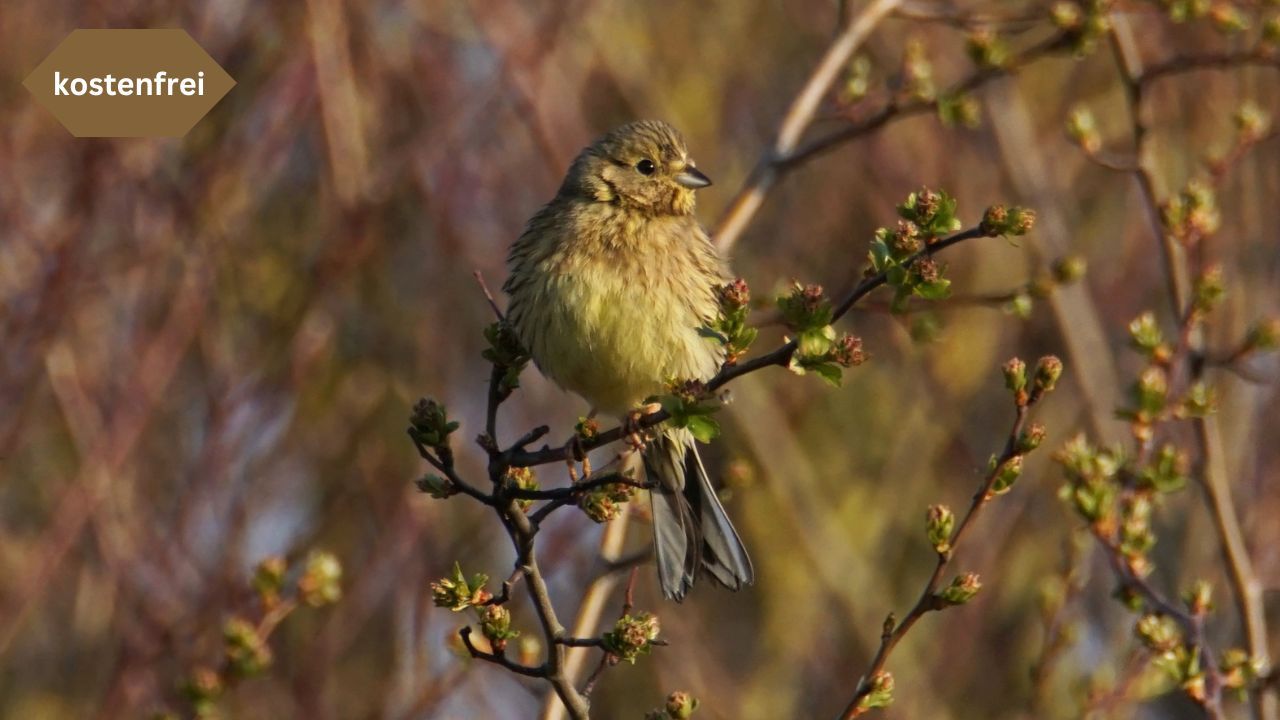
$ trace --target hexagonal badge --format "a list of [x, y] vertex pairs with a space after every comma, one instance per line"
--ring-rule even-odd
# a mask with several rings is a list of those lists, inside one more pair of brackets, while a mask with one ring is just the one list
[[73, 32], [24, 80], [24, 86], [76, 137], [181, 137], [234, 86], [235, 82], [183, 29], [82, 29]]

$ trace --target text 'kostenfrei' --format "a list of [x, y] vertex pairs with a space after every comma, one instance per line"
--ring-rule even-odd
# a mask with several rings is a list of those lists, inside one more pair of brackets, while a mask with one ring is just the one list
[[55, 70], [53, 82], [55, 96], [177, 96], [204, 96], [204, 71], [198, 72], [196, 77], [174, 77], [162, 70], [153, 77], [117, 77], [110, 74], [100, 77], [68, 77]]

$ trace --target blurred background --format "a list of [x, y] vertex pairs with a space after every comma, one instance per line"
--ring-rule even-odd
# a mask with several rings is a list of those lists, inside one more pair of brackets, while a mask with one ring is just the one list
[[[429, 585], [454, 565], [504, 579], [511, 569], [511, 545], [489, 511], [462, 497], [437, 502], [413, 490], [425, 468], [404, 434], [410, 407], [422, 394], [440, 398], [463, 424], [456, 444], [461, 470], [482, 481], [483, 455], [469, 441], [482, 429], [487, 366], [479, 356], [490, 311], [471, 273], [501, 285], [506, 247], [554, 192], [572, 156], [601, 132], [633, 118], [663, 118], [683, 129], [696, 162], [716, 183], [699, 194], [701, 220], [714, 228], [836, 30], [838, 7], [828, 0], [676, 3], [466, 1], [86, 2], [14, 0], [0, 16], [0, 718], [142, 717], [178, 705], [175, 690], [195, 668], [219, 661], [223, 620], [253, 608], [252, 567], [264, 557], [328, 549], [345, 565], [341, 603], [294, 612], [270, 638], [274, 667], [230, 690], [219, 706], [228, 718], [533, 718], [544, 690], [490, 665], [462, 660], [451, 640], [465, 617], [432, 607]], [[727, 506], [755, 559], [758, 583], [735, 595], [701, 583], [683, 606], [662, 602], [650, 566], [639, 572], [637, 606], [658, 612], [671, 647], [604, 674], [593, 703], [598, 717], [638, 717], [677, 688], [693, 692], [705, 718], [830, 718], [845, 705], [878, 640], [886, 612], [905, 613], [934, 564], [922, 522], [928, 503], [964, 507], [1013, 419], [998, 367], [1011, 355], [1062, 354], [1068, 374], [1041, 411], [1053, 449], [1081, 430], [1111, 442], [1127, 436], [1110, 414], [1142, 361], [1125, 347], [1127, 322], [1146, 308], [1171, 327], [1163, 267], [1133, 178], [1089, 162], [1062, 130], [1072, 106], [1088, 104], [1106, 144], [1122, 157], [1131, 145], [1123, 90], [1106, 43], [1087, 57], [1051, 56], [976, 91], [977, 128], [947, 126], [932, 112], [893, 121], [808, 163], [782, 179], [733, 249], [733, 265], [762, 299], [793, 277], [840, 291], [859, 276], [873, 229], [895, 222], [894, 205], [922, 185], [948, 190], [969, 225], [994, 201], [1031, 205], [1042, 214], [1037, 232], [1015, 244], [997, 239], [968, 242], [945, 254], [958, 296], [1015, 291], [1070, 253], [1089, 263], [1081, 284], [1033, 301], [1024, 318], [997, 306], [953, 304], [900, 319], [869, 306], [844, 323], [863, 336], [870, 359], [837, 389], [775, 369], [738, 381], [708, 462], [727, 483]], [[1132, 616], [1110, 598], [1114, 582], [1091, 545], [1076, 542], [1077, 521], [1055, 495], [1062, 478], [1042, 450], [1016, 489], [983, 514], [954, 568], [981, 573], [985, 589], [973, 604], [926, 618], [892, 657], [897, 702], [885, 715], [906, 718], [1081, 717], [1095, 695], [1133, 675]], [[182, 27], [239, 83], [184, 139], [74, 139], [24, 91], [20, 82], [73, 28]], [[1248, 368], [1261, 384], [1214, 372], [1233, 492], [1275, 627], [1280, 619], [1280, 468], [1274, 364], [1261, 357]], [[1209, 346], [1228, 350], [1252, 319], [1279, 310], [1280, 254], [1274, 213], [1280, 181], [1280, 143], [1265, 142], [1240, 161], [1220, 186], [1223, 225], [1210, 250], [1223, 264], [1230, 292], [1214, 323]], [[1263, 67], [1170, 76], [1149, 89], [1150, 161], [1164, 198], [1233, 142], [1232, 112], [1247, 99], [1276, 112], [1277, 71]], [[871, 91], [861, 104], [828, 100], [812, 129], [816, 135], [873, 112], [901, 82], [904, 48], [916, 41], [941, 89], [974, 72], [950, 11], [1044, 17], [1045, 3], [929, 4], [883, 22], [864, 49]], [[1212, 527], [1194, 484], [1159, 510], [1156, 582], [1174, 594], [1197, 576], [1214, 581], [1222, 609], [1209, 626], [1222, 647], [1239, 642]], [[541, 534], [540, 551], [562, 617], [570, 620], [597, 566], [601, 526], [566, 510]], [[1171, 25], [1154, 3], [1128, 2], [1145, 59], [1246, 46], [1257, 33], [1226, 37], [1203, 24]], [[542, 422], [559, 442], [586, 407], [529, 370], [499, 423], [506, 442]], [[1197, 717], [1179, 696], [1145, 698], [1141, 677], [1115, 717]], [[1010, 46], [1027, 47], [1051, 31], [1044, 21], [1011, 24]], [[1039, 681], [1048, 624], [1068, 634]], [[531, 633], [536, 622], [521, 598], [515, 624]], [[649, 530], [637, 519], [628, 546], [642, 547]], [[544, 487], [568, 481], [552, 466], [541, 471]]]

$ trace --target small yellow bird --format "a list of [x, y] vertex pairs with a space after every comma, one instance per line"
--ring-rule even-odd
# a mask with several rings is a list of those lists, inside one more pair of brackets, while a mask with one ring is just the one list
[[[694, 216], [695, 190], [712, 184], [689, 157], [683, 137], [670, 124], [642, 120], [615, 129], [578, 154], [555, 198], [534, 215], [508, 256], [510, 275], [503, 288], [511, 298], [507, 319], [545, 376], [586, 399], [594, 410], [625, 416], [648, 398], [663, 392], [668, 380], [711, 379], [724, 357], [720, 344], [700, 331], [718, 312], [716, 288], [729, 280], [727, 266]], [[755, 578], [750, 559], [716, 495], [689, 431], [665, 426], [643, 452], [645, 471], [656, 486], [651, 495], [658, 576], [665, 596], [681, 601], [703, 567], [717, 581], [735, 591]]]

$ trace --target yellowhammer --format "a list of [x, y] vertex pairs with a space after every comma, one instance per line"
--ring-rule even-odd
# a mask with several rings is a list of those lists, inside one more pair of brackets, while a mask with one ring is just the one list
[[[699, 331], [717, 314], [716, 288], [728, 280], [727, 266], [694, 216], [694, 191], [711, 183], [694, 165], [680, 133], [664, 122], [640, 121], [617, 128], [578, 154], [555, 198], [532, 218], [508, 256], [510, 276], [503, 288], [510, 296], [509, 322], [543, 373], [561, 386], [583, 396], [595, 410], [625, 416], [647, 398], [661, 393], [671, 379], [710, 379], [717, 371], [724, 353], [718, 343]], [[689, 431], [665, 426], [642, 453], [646, 472], [657, 487], [651, 492], [657, 568], [665, 596], [681, 601], [703, 567], [720, 583], [735, 590], [755, 579], [750, 559], [716, 495]]]

